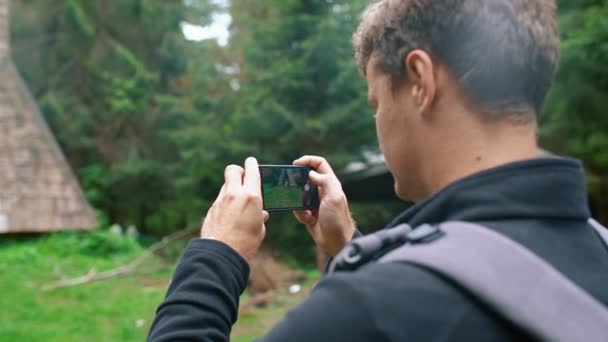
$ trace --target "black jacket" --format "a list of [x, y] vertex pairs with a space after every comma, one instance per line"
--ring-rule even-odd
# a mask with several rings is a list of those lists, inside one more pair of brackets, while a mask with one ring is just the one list
[[[480, 223], [522, 244], [547, 261], [599, 300], [608, 305], [608, 251], [586, 221], [590, 217], [582, 168], [579, 162], [569, 159], [545, 158], [514, 163], [479, 173], [456, 182], [428, 199], [408, 209], [388, 226], [405, 223], [415, 226], [452, 220], [470, 221]], [[500, 341], [529, 339], [527, 335], [511, 325], [456, 285], [429, 270], [406, 264], [371, 264], [351, 273], [344, 272], [324, 277], [306, 300], [286, 316], [262, 341]], [[247, 263], [235, 252], [220, 242], [199, 239], [191, 242], [184, 254], [165, 299], [158, 309], [149, 337], [150, 342], [184, 339], [208, 341], [228, 341], [231, 326], [237, 318], [239, 296], [246, 287], [249, 270]], [[520, 286], [535, 286], [532, 281]]]

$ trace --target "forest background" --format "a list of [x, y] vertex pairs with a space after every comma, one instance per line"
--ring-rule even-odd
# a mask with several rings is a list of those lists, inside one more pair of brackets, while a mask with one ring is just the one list
[[[252, 154], [262, 163], [285, 164], [304, 154], [324, 155], [338, 171], [350, 162], [364, 159], [364, 153], [377, 150], [372, 110], [367, 107], [365, 82], [358, 73], [353, 56], [350, 38], [368, 1], [358, 0], [112, 0], [24, 0], [12, 2], [12, 54], [66, 155], [105, 228], [112, 224], [135, 225], [143, 235], [161, 236], [199, 222], [223, 183], [223, 168], [230, 163], [239, 163]], [[562, 39], [562, 60], [555, 85], [542, 115], [540, 134], [543, 147], [555, 153], [582, 158], [588, 173], [589, 192], [596, 217], [608, 223], [608, 21], [608, 1], [559, 1]], [[291, 214], [274, 214], [268, 225], [267, 244], [300, 262], [311, 262], [314, 249], [305, 229], [296, 223]], [[354, 216], [364, 230], [380, 228], [389, 217], [406, 206], [372, 203], [353, 205]], [[184, 25], [209, 26], [218, 15], [230, 15], [229, 40], [190, 41], [183, 34]]]

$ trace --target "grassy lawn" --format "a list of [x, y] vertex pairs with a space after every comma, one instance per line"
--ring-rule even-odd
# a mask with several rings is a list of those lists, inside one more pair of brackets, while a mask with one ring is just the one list
[[68, 278], [85, 274], [92, 268], [102, 271], [127, 262], [142, 250], [134, 241], [119, 243], [116, 251], [95, 251], [95, 247], [87, 246], [91, 239], [82, 239], [83, 234], [72, 233], [55, 235], [29, 240], [13, 240], [0, 244], [0, 305], [0, 341], [139, 341], [144, 340], [156, 307], [163, 297], [167, 281], [170, 277], [173, 266], [164, 264], [156, 265], [153, 272], [145, 276], [131, 276], [46, 292], [40, 290], [40, 284], [58, 280], [62, 274]]
[[[151, 259], [138, 274], [115, 279], [45, 292], [40, 290], [40, 285], [57, 280], [61, 277], [73, 277], [85, 274], [92, 268], [103, 271], [127, 262], [140, 253], [142, 249], [133, 241], [115, 241], [98, 233], [91, 243], [90, 234], [62, 233], [34, 239], [15, 239], [0, 241], [0, 322], [0, 341], [144, 341], [156, 308], [164, 296], [167, 284], [175, 265], [159, 259]], [[272, 305], [263, 309], [242, 309], [240, 322], [234, 328], [233, 341], [249, 341], [265, 332], [292, 306], [299, 303], [306, 290], [297, 295], [290, 295], [279, 291], [273, 296]], [[249, 296], [244, 295], [242, 301], [245, 306]]]

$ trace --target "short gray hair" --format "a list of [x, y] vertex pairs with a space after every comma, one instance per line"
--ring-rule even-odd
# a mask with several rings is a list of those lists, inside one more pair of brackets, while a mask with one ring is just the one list
[[472, 103], [488, 118], [497, 118], [503, 113], [538, 114], [553, 80], [559, 58], [559, 35], [556, 16], [557, 6], [554, 0], [381, 0], [370, 5], [353, 37], [356, 58], [360, 70], [365, 76], [368, 63], [372, 56], [376, 56], [378, 66], [395, 81], [405, 80], [405, 59], [413, 49], [424, 49], [435, 59], [446, 65]]

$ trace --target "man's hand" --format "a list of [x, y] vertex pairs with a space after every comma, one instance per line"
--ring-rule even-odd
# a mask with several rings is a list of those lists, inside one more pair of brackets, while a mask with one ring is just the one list
[[341, 184], [329, 164], [324, 158], [315, 156], [304, 156], [294, 162], [294, 165], [313, 167], [317, 172], [311, 171], [309, 175], [311, 182], [319, 187], [320, 207], [318, 211], [295, 211], [294, 214], [297, 220], [306, 225], [312, 237], [317, 245], [321, 249], [333, 257], [351, 240], [355, 230], [355, 224], [350, 214], [346, 197], [342, 189]]
[[205, 217], [201, 231], [201, 238], [215, 239], [228, 245], [248, 261], [256, 254], [265, 236], [265, 222], [269, 216], [267, 212], [263, 210], [263, 203], [261, 191], [261, 180], [257, 160], [249, 157], [245, 162], [245, 169], [239, 166], [231, 165], [225, 169], [225, 183], [221, 190], [219, 195]]

